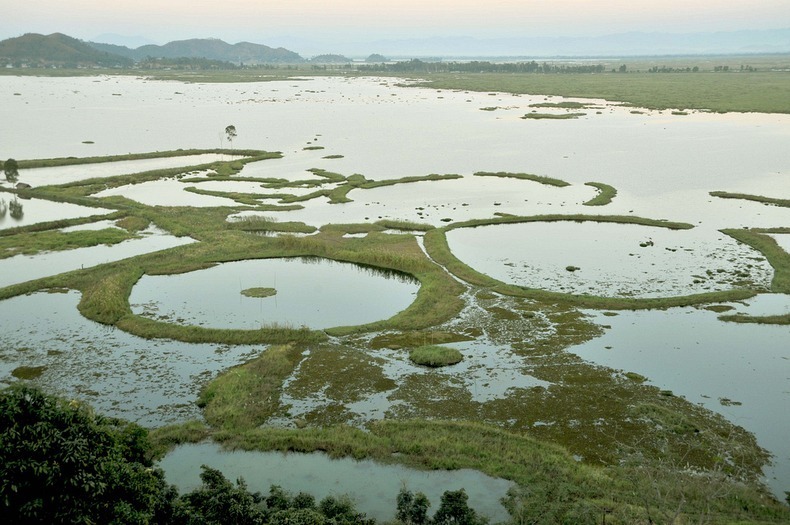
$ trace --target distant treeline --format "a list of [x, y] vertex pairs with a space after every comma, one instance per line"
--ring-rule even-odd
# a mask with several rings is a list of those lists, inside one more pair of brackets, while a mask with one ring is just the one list
[[359, 71], [380, 72], [417, 72], [436, 73], [459, 72], [496, 73], [601, 73], [605, 71], [605, 66], [601, 64], [592, 65], [539, 63], [535, 61], [525, 62], [497, 63], [485, 61], [455, 62], [435, 62], [413, 59], [408, 61], [378, 64], [366, 64], [356, 66]]
[[177, 58], [154, 58], [149, 56], [138, 63], [138, 67], [144, 69], [166, 69], [189, 70], [203, 70], [216, 69], [214, 70], [238, 69], [239, 67], [232, 63], [225, 61], [202, 58], [189, 58], [185, 57]]

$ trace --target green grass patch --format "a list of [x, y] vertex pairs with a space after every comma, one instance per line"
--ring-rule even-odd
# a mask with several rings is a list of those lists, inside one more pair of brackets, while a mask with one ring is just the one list
[[505, 178], [511, 178], [523, 180], [528, 180], [551, 186], [560, 187], [567, 187], [571, 184], [563, 180], [550, 177], [526, 173], [493, 172], [476, 172], [474, 176], [496, 177]]
[[435, 345], [419, 346], [410, 351], [409, 355], [409, 359], [416, 364], [435, 368], [447, 366], [459, 363], [463, 359], [463, 355], [456, 348]]
[[562, 120], [577, 119], [587, 114], [583, 113], [565, 113], [561, 114], [547, 113], [536, 113], [528, 113], [519, 118], [524, 119], [529, 119], [540, 120], [544, 119], [549, 120]]
[[275, 218], [258, 215], [253, 215], [249, 216], [245, 216], [240, 219], [228, 223], [228, 228], [249, 232], [272, 232], [313, 234], [318, 229], [301, 222], [289, 222], [287, 221], [281, 222]]
[[762, 72], [734, 73], [699, 72], [695, 74], [631, 72], [624, 74], [590, 74], [578, 73], [556, 74], [466, 73], [445, 73], [419, 74], [423, 82], [406, 84], [415, 87], [428, 87], [434, 89], [458, 89], [482, 92], [501, 92], [536, 95], [554, 95], [566, 97], [601, 99], [624, 102], [636, 107], [652, 109], [706, 109], [717, 112], [743, 112], [788, 113], [790, 109], [784, 101], [790, 99], [790, 86], [785, 72]]
[[564, 101], [559, 103], [546, 102], [530, 104], [529, 107], [538, 108], [549, 108], [572, 109], [585, 109], [589, 108], [592, 104], [573, 101]]
[[708, 193], [712, 196], [725, 199], [734, 199], [747, 200], [760, 203], [782, 207], [790, 207], [790, 199], [781, 199], [749, 194], [725, 192], [726, 191], [713, 191]]
[[291, 345], [269, 347], [257, 357], [243, 364], [229, 369], [213, 380], [201, 392], [197, 404], [202, 407], [206, 421], [211, 427], [239, 432], [256, 428], [265, 422], [279, 407], [279, 395], [283, 380], [290, 375], [302, 358], [303, 349]]
[[243, 296], [253, 298], [264, 298], [271, 297], [277, 294], [277, 290], [273, 288], [261, 287], [254, 288], [250, 288], [242, 290], [241, 293]]
[[126, 231], [116, 228], [107, 228], [100, 230], [79, 230], [70, 232], [54, 231], [48, 231], [9, 236], [0, 236], [0, 259], [7, 258], [18, 254], [31, 255], [47, 251], [60, 251], [102, 245], [114, 245], [134, 237]]
[[601, 206], [609, 204], [617, 194], [616, 188], [606, 184], [598, 182], [587, 182], [585, 185], [597, 188], [600, 192], [592, 199], [582, 204], [588, 206]]

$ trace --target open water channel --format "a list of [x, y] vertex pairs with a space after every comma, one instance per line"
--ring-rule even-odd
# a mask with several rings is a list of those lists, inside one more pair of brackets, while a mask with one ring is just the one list
[[[22, 159], [103, 155], [224, 146], [222, 130], [231, 123], [239, 131], [232, 147], [282, 151], [283, 158], [248, 164], [240, 176], [309, 179], [311, 167], [379, 179], [458, 173], [462, 179], [350, 191], [351, 204], [333, 205], [322, 199], [307, 202], [302, 210], [265, 213], [283, 221], [302, 221], [312, 225], [403, 219], [436, 225], [503, 214], [594, 213], [637, 216], [687, 222], [696, 228], [676, 233], [647, 227], [580, 223], [532, 224], [456, 230], [449, 235], [450, 246], [465, 263], [509, 283], [582, 293], [637, 296], [681, 295], [730, 287], [744, 273], [755, 286], [768, 286], [772, 271], [760, 254], [720, 234], [722, 228], [789, 226], [790, 210], [748, 201], [716, 199], [707, 192], [719, 190], [790, 199], [790, 115], [642, 112], [601, 101], [578, 120], [522, 120], [530, 105], [547, 98], [400, 87], [394, 79], [323, 78], [244, 84], [190, 84], [123, 77], [42, 78], [1, 76], [0, 81], [0, 121], [16, 124], [0, 127], [0, 157]], [[0, 301], [0, 382], [18, 381], [12, 372], [22, 366], [42, 368], [35, 382], [65, 396], [85, 397], [101, 411], [155, 426], [199, 416], [194, 402], [202, 382], [265, 349], [145, 341], [83, 319], [76, 311], [77, 295], [70, 293], [26, 296]], [[705, 310], [686, 308], [666, 311], [628, 312], [599, 321], [609, 326], [604, 336], [572, 351], [593, 362], [646, 375], [651, 383], [703, 404], [756, 434], [758, 441], [776, 455], [767, 480], [777, 495], [790, 488], [790, 453], [786, 415], [790, 406], [790, 328], [778, 326], [732, 326]], [[275, 285], [254, 277], [276, 271], [238, 266], [229, 273], [233, 291], [223, 302], [246, 313], [198, 312], [199, 298], [187, 298], [190, 274], [173, 278], [145, 277], [131, 298], [141, 309], [154, 304], [158, 315], [226, 326], [261, 322], [266, 305], [286, 303], [285, 272]], [[98, 255], [80, 251], [0, 259], [0, 286], [191, 242], [153, 230], [142, 238], [103, 249]], [[150, 205], [208, 206], [233, 204], [229, 199], [189, 193], [174, 178], [108, 191]], [[131, 161], [130, 165], [22, 171], [20, 180], [35, 186], [150, 169], [149, 161]], [[389, 317], [409, 303], [415, 286], [372, 275], [363, 287], [377, 297], [382, 309], [369, 311], [374, 319]], [[1, 229], [107, 211], [32, 200], [24, 202], [24, 218], [2, 217]], [[474, 172], [526, 172], [563, 179], [572, 185], [560, 189], [529, 181], [473, 176]], [[582, 205], [597, 194], [590, 181], [607, 183], [619, 191], [612, 203], [599, 209]], [[278, 321], [322, 327], [368, 322], [343, 316], [306, 321], [290, 315]], [[788, 312], [785, 296], [736, 306], [775, 314]], [[260, 286], [283, 288], [282, 294], [260, 300], [241, 297], [240, 289]], [[346, 308], [333, 297], [321, 311], [346, 314]], [[242, 191], [240, 182], [213, 183], [212, 190]], [[322, 301], [335, 292], [312, 290]]]

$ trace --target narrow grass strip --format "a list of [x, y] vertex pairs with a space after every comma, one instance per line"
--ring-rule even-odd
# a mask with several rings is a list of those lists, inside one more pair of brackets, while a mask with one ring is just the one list
[[547, 185], [558, 187], [565, 187], [570, 186], [570, 183], [560, 179], [532, 174], [526, 173], [494, 172], [477, 172], [473, 175], [478, 176], [496, 177], [505, 178], [511, 178], [532, 181]]
[[610, 204], [613, 199], [617, 194], [617, 190], [612, 186], [598, 182], [587, 182], [585, 185], [597, 188], [599, 192], [594, 198], [582, 204], [586, 206], [601, 206]]

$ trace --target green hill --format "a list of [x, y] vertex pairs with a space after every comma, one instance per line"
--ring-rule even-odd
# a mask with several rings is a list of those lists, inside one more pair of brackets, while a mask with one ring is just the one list
[[21, 36], [0, 41], [0, 65], [4, 64], [37, 66], [88, 67], [93, 66], [112, 67], [132, 65], [132, 60], [119, 55], [96, 49], [81, 41], [60, 33], [45, 35], [29, 33]]
[[248, 64], [271, 63], [299, 63], [304, 61], [302, 57], [296, 53], [283, 48], [274, 48], [264, 45], [247, 42], [242, 42], [232, 45], [218, 39], [190, 39], [170, 42], [164, 45], [148, 45], [133, 49], [109, 44], [89, 43], [95, 48], [102, 51], [119, 54], [137, 61], [144, 60], [148, 58], [164, 58], [168, 59], [185, 58], [196, 58]]

